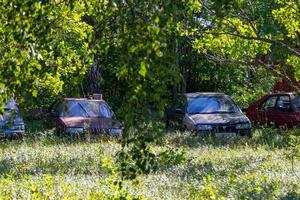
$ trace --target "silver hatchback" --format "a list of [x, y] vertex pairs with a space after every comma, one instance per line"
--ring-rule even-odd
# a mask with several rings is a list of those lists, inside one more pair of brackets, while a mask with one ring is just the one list
[[22, 138], [25, 132], [25, 126], [24, 122], [19, 113], [19, 110], [14, 98], [9, 99], [5, 104], [4, 111], [2, 115], [0, 115], [0, 137], [3, 138]]

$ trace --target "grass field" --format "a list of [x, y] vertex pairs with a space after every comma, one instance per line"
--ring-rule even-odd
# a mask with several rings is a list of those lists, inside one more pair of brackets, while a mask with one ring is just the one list
[[40, 123], [36, 122], [28, 125], [28, 133], [23, 141], [1, 141], [0, 146], [0, 199], [93, 199], [116, 198], [120, 197], [120, 193], [125, 196], [149, 199], [300, 199], [300, 161], [287, 159], [289, 153], [288, 142], [289, 135], [300, 135], [297, 130], [279, 133], [272, 129], [256, 130], [253, 138], [239, 137], [228, 140], [224, 140], [207, 137], [193, 136], [189, 133], [170, 132], [165, 135], [161, 145], [152, 145], [152, 150], [157, 154], [167, 148], [176, 149], [174, 156], [181, 157], [184, 162], [161, 162], [157, 170], [147, 175], [141, 175], [135, 181], [125, 181], [123, 191], [118, 190], [114, 183], [119, 178], [111, 173], [111, 169], [106, 164], [113, 164], [116, 158], [115, 154], [122, 148], [116, 140], [84, 141], [70, 141], [53, 136], [53, 130], [45, 129]]

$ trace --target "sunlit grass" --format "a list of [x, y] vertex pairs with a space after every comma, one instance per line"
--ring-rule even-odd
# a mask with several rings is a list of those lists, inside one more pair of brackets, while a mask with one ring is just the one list
[[[139, 176], [136, 182], [125, 182], [126, 189], [131, 195], [154, 199], [277, 199], [300, 199], [300, 180], [296, 175], [300, 175], [300, 163], [296, 160], [293, 169], [291, 161], [287, 159], [288, 134], [299, 135], [297, 129], [282, 133], [278, 133], [271, 129], [260, 129], [255, 131], [254, 138], [240, 137], [224, 140], [208, 137], [194, 136], [190, 133], [172, 132], [166, 134], [161, 145], [153, 145], [152, 149], [157, 154], [167, 147], [175, 147], [183, 150], [185, 159], [183, 163], [175, 164], [161, 163], [156, 171], [148, 175]], [[107, 198], [106, 193], [114, 192], [107, 177], [109, 177], [109, 173], [103, 166], [102, 159], [109, 159], [114, 162], [116, 152], [122, 148], [117, 140], [113, 139], [71, 141], [67, 139], [54, 136], [54, 130], [42, 127], [35, 129], [29, 127], [30, 133], [21, 141], [1, 141], [0, 146], [0, 199], [26, 198], [39, 199], [51, 198], [58, 199], [64, 198], [79, 199]]]

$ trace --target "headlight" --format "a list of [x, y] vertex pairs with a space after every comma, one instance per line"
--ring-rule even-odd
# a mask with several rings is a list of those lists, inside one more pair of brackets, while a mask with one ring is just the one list
[[113, 135], [114, 136], [120, 136], [122, 133], [122, 129], [116, 128], [112, 128], [108, 130], [109, 134]]
[[13, 130], [24, 130], [25, 129], [24, 124], [15, 124], [17, 125], [12, 125], [11, 128]]
[[197, 126], [197, 130], [211, 130], [214, 128], [210, 125], [208, 125], [198, 124]]
[[68, 133], [73, 133], [71, 134], [76, 133], [83, 133], [84, 131], [84, 129], [82, 128], [67, 128], [66, 131]]
[[237, 124], [236, 127], [236, 129], [251, 129], [251, 124], [249, 123], [240, 123], [242, 124]]

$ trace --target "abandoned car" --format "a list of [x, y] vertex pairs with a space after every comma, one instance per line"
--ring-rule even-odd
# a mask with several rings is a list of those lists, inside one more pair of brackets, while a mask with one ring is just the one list
[[253, 123], [257, 125], [272, 125], [278, 127], [294, 127], [300, 123], [300, 96], [293, 93], [277, 93], [275, 94], [265, 95], [258, 100], [252, 104], [245, 110], [246, 114]]
[[11, 99], [6, 102], [4, 107], [4, 111], [2, 115], [0, 115], [0, 137], [3, 138], [22, 138], [25, 132], [25, 127], [24, 122], [19, 113], [18, 105], [16, 103], [13, 97]]
[[240, 109], [232, 99], [231, 97], [222, 93], [187, 93], [180, 96], [176, 99], [174, 109], [167, 109], [166, 114], [166, 126], [176, 126], [182, 129], [204, 134], [212, 133], [218, 136], [225, 136], [225, 137], [238, 135], [244, 135], [251, 136], [252, 132], [252, 128], [250, 120], [242, 113]]
[[109, 134], [113, 136], [120, 136], [122, 132], [121, 125], [119, 121], [115, 119], [114, 113], [108, 104], [103, 100], [80, 98], [65, 98], [64, 100], [58, 101], [51, 107], [50, 112], [50, 116], [49, 122], [57, 128], [58, 133], [72, 136], [77, 135], [83, 136], [86, 132], [93, 134], [98, 133], [105, 133]]

